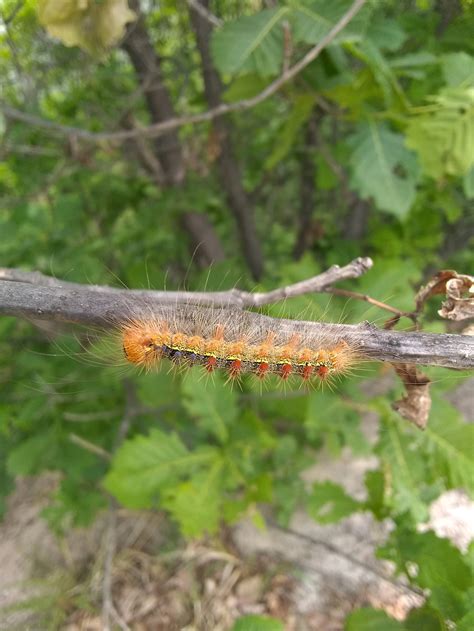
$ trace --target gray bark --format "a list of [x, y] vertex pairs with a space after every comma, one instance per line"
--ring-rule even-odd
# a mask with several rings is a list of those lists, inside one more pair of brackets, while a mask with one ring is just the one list
[[[184, 292], [170, 292], [134, 291], [84, 286], [68, 286], [52, 279], [52, 286], [39, 286], [17, 281], [0, 281], [0, 314], [38, 320], [47, 320], [92, 325], [104, 328], [110, 328], [118, 325], [135, 313], [152, 313], [154, 308], [161, 312], [176, 309], [176, 302], [185, 303], [194, 302], [221, 307], [226, 304], [236, 308], [231, 301], [232, 292], [211, 293], [198, 295]], [[302, 329], [315, 329], [340, 336], [346, 332], [352, 338], [356, 338], [361, 352], [369, 358], [389, 362], [402, 362], [462, 369], [474, 368], [474, 337], [465, 335], [418, 333], [381, 330], [369, 324], [355, 325], [339, 325], [276, 319], [255, 313], [245, 312], [246, 318], [266, 330], [277, 330], [289, 335], [296, 333]], [[202, 301], [207, 297], [207, 303]]]

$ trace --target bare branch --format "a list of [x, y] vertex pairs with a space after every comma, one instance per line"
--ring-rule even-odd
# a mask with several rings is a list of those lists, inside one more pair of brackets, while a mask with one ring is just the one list
[[156, 137], [185, 125], [209, 121], [229, 113], [251, 109], [279, 91], [281, 87], [296, 76], [306, 67], [320, 55], [322, 51], [326, 48], [349, 23], [362, 8], [367, 0], [355, 0], [353, 4], [323, 39], [306, 54], [302, 59], [282, 73], [279, 78], [272, 82], [262, 91], [254, 97], [231, 103], [223, 103], [205, 112], [199, 114], [176, 117], [146, 127], [114, 132], [92, 132], [82, 129], [58, 124], [40, 117], [28, 114], [14, 108], [3, 106], [1, 111], [9, 118], [21, 121], [36, 127], [44, 128], [52, 132], [56, 132], [62, 135], [75, 136], [91, 142], [98, 143], [105, 141], [122, 142], [143, 135], [149, 137]]
[[323, 273], [311, 278], [270, 292], [249, 294], [252, 298], [251, 301], [243, 306], [261, 306], [278, 302], [284, 299], [306, 294], [311, 293], [319, 293], [325, 291], [332, 283], [355, 278], [361, 276], [373, 266], [373, 262], [369, 257], [354, 259], [352, 262], [342, 268], [337, 265], [333, 266]]
[[[55, 279], [38, 272], [31, 272], [9, 268], [0, 268], [0, 297], [0, 314], [24, 317], [36, 317], [26, 305], [17, 304], [19, 309], [24, 308], [28, 310], [24, 312], [1, 311], [3, 309], [14, 308], [8, 298], [8, 288], [1, 289], [1, 281], [18, 282], [53, 288], [100, 293], [109, 300], [127, 296], [129, 304], [134, 300], [145, 301], [149, 304], [159, 306], [166, 304], [195, 304], [203, 306], [246, 308], [262, 306], [280, 301], [284, 299], [314, 292], [321, 292], [334, 283], [340, 281], [359, 277], [372, 267], [373, 263], [370, 258], [357, 258], [342, 268], [336, 265], [321, 274], [301, 282], [269, 292], [261, 293], [252, 293], [235, 289], [219, 292], [200, 292], [137, 290], [120, 289], [107, 286], [87, 285]], [[86, 323], [98, 323], [94, 320], [88, 320], [84, 316], [78, 321]], [[50, 315], [47, 319], [56, 319]]]
[[216, 27], [222, 27], [223, 21], [216, 16], [199, 2], [199, 0], [187, 0], [187, 4], [198, 13], [211, 24]]
[[[165, 314], [168, 309], [171, 317], [180, 304], [199, 305], [202, 310], [210, 306], [214, 308], [236, 308], [255, 307], [311, 292], [321, 292], [336, 281], [359, 276], [372, 266], [371, 259], [357, 259], [341, 269], [336, 265], [317, 277], [267, 293], [252, 294], [235, 290], [213, 293], [133, 291], [97, 286], [88, 286], [51, 279], [40, 274], [0, 269], [0, 279], [10, 277], [22, 278], [23, 282], [16, 280], [0, 281], [0, 314], [36, 319], [71, 322], [96, 326], [110, 329], [137, 313], [151, 312], [156, 309]], [[243, 316], [248, 319], [249, 327], [257, 326], [266, 330], [279, 330], [290, 337], [304, 330], [355, 336], [361, 352], [368, 357], [381, 361], [443, 366], [457, 369], [474, 368], [474, 337], [466, 335], [434, 334], [381, 330], [367, 323], [356, 326], [276, 319], [246, 311]], [[30, 285], [31, 279], [39, 279], [40, 284]]]
[[107, 461], [111, 461], [111, 454], [105, 450], [101, 447], [93, 443], [74, 433], [70, 433], [69, 438], [70, 442], [84, 449], [89, 452], [94, 454]]
[[325, 293], [361, 300], [394, 314], [400, 319], [402, 317], [406, 317], [411, 319], [415, 324], [417, 319], [417, 314], [414, 312], [408, 312], [402, 311], [383, 302], [373, 298], [366, 294], [362, 294], [348, 290], [337, 288], [329, 287], [325, 289]]
[[44, 156], [58, 159], [63, 156], [56, 150], [45, 147], [30, 145], [7, 143], [5, 142], [0, 145], [0, 157], [2, 158], [11, 153], [32, 156]]

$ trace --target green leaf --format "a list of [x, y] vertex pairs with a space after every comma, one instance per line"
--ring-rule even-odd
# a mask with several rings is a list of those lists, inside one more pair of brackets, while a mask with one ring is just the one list
[[368, 495], [368, 499], [364, 504], [364, 508], [368, 509], [374, 514], [377, 519], [382, 519], [386, 516], [387, 510], [385, 503], [385, 478], [383, 472], [379, 470], [374, 471], [368, 471], [365, 476], [365, 484]]
[[7, 446], [2, 445], [2, 448], [0, 448], [0, 522], [1, 522], [7, 509], [7, 504], [5, 500], [9, 493], [13, 491], [14, 487], [14, 478], [7, 472], [4, 457], [4, 453], [6, 453], [6, 449], [3, 448]]
[[223, 99], [227, 102], [232, 102], [253, 97], [262, 91], [269, 82], [257, 74], [248, 73], [237, 77], [227, 89], [223, 95]]
[[474, 164], [469, 171], [465, 175], [463, 179], [463, 189], [467, 199], [474, 199]]
[[471, 631], [474, 627], [474, 610], [470, 611], [458, 621], [456, 627], [457, 631]]
[[250, 16], [244, 16], [225, 24], [219, 29], [213, 32], [211, 46], [214, 63], [222, 74], [234, 74], [239, 71], [256, 74], [264, 77], [278, 74], [283, 60], [283, 31], [281, 27], [281, 22], [283, 18], [290, 10], [286, 7], [267, 9]]
[[439, 612], [429, 607], [425, 606], [418, 609], [412, 609], [404, 622], [404, 628], [407, 631], [446, 631], [447, 627]]
[[413, 574], [412, 564], [416, 564], [416, 577], [411, 579], [422, 588], [430, 590], [430, 605], [440, 610], [444, 617], [456, 621], [466, 613], [462, 594], [472, 586], [472, 576], [468, 563], [461, 553], [449, 540], [437, 537], [432, 531], [421, 533], [401, 524], [391, 535], [387, 544], [378, 551], [378, 555], [390, 559], [395, 562], [398, 568], [407, 574], [410, 567], [410, 578]]
[[152, 373], [142, 374], [137, 381], [137, 393], [141, 403], [145, 406], [158, 408], [167, 404], [171, 401], [176, 401], [179, 397], [179, 381], [173, 373], [162, 370], [157, 373]]
[[57, 438], [55, 434], [51, 429], [31, 436], [22, 442], [9, 453], [7, 460], [7, 471], [12, 475], [32, 475], [37, 473], [42, 469], [44, 464], [48, 464], [53, 460], [57, 450]]
[[415, 53], [410, 53], [395, 57], [391, 57], [389, 61], [391, 68], [407, 68], [431, 65], [438, 63], [438, 59], [435, 55], [423, 50]]
[[441, 65], [445, 82], [449, 87], [463, 87], [465, 88], [474, 87], [474, 57], [465, 52], [456, 52], [441, 56]]
[[384, 611], [370, 608], [361, 608], [351, 613], [346, 619], [344, 629], [346, 631], [403, 631], [403, 624], [389, 617]]
[[[322, 40], [348, 10], [352, 3], [348, 0], [332, 0], [328, 2], [324, 0], [291, 0], [292, 11], [289, 18], [292, 28], [292, 34], [295, 41], [315, 44]], [[361, 40], [366, 30], [370, 9], [367, 5], [359, 11], [345, 28], [334, 38], [333, 43], [338, 43]]]
[[388, 61], [390, 68], [398, 75], [402, 75], [416, 79], [423, 79], [432, 66], [439, 63], [439, 58], [436, 56], [426, 51], [419, 51], [419, 52], [402, 55], [395, 57], [391, 57]]
[[292, 146], [295, 142], [301, 129], [310, 117], [317, 97], [313, 94], [300, 94], [296, 98], [289, 115], [286, 119], [282, 128], [278, 136], [278, 143], [265, 161], [264, 169], [269, 170], [273, 169], [277, 163], [287, 156]]
[[463, 176], [474, 166], [474, 87], [470, 88], [448, 88], [436, 95], [428, 98], [432, 105], [425, 108], [420, 108], [420, 113], [414, 112], [408, 123], [406, 131], [406, 144], [418, 153], [424, 173], [435, 179], [439, 179], [447, 175]]
[[190, 453], [176, 434], [167, 434], [157, 429], [153, 429], [148, 436], [139, 435], [123, 443], [114, 456], [111, 469], [104, 481], [104, 487], [118, 499], [124, 505], [131, 508], [151, 508], [160, 491], [181, 478], [206, 465], [215, 458], [215, 451], [209, 447]]
[[418, 172], [415, 156], [404, 147], [404, 139], [402, 135], [392, 132], [386, 125], [370, 121], [361, 124], [350, 140], [353, 150], [350, 160], [352, 175], [351, 183], [353, 188], [365, 199], [372, 197], [377, 207], [401, 218], [405, 217], [413, 203], [415, 197]]
[[165, 506], [171, 513], [179, 524], [183, 535], [190, 537], [201, 537], [205, 532], [213, 534], [217, 531], [220, 519], [221, 491], [221, 477], [223, 466], [222, 458], [217, 458], [209, 470], [196, 474], [193, 479], [177, 486], [168, 491]]
[[237, 396], [234, 390], [224, 384], [221, 376], [216, 374], [204, 384], [203, 375], [198, 371], [190, 369], [183, 380], [182, 388], [183, 405], [189, 414], [197, 419], [201, 427], [215, 435], [221, 443], [225, 443], [228, 439], [229, 433], [228, 426], [234, 422], [238, 413]]
[[380, 438], [376, 451], [382, 459], [382, 463], [388, 470], [388, 475], [391, 481], [391, 487], [387, 501], [396, 515], [409, 512], [413, 519], [417, 523], [427, 518], [427, 508], [421, 493], [426, 476], [426, 465], [418, 450], [414, 448], [413, 429], [404, 427], [400, 419], [396, 418], [386, 402], [381, 402], [379, 408], [381, 412], [381, 423]]
[[54, 493], [51, 498], [51, 503], [42, 510], [41, 514], [47, 521], [51, 529], [60, 536], [65, 534], [71, 527], [71, 523], [75, 526], [81, 527], [90, 525], [99, 511], [105, 508], [107, 504], [107, 500], [103, 492], [95, 486], [77, 483], [77, 481], [69, 477], [65, 477], [61, 482], [60, 486]]
[[402, 88], [401, 88], [389, 62], [385, 57], [381, 49], [370, 39], [366, 39], [358, 44], [351, 47], [353, 54], [363, 60], [370, 70], [376, 82], [381, 88], [387, 109], [391, 106], [394, 99], [394, 95], [397, 95], [403, 102], [405, 97]]
[[3, 188], [13, 191], [18, 184], [16, 174], [9, 166], [6, 162], [0, 162], [0, 190]]
[[406, 40], [407, 34], [396, 20], [379, 15], [375, 20], [373, 20], [370, 24], [367, 30], [366, 37], [372, 41], [378, 48], [392, 52], [398, 50]]
[[466, 423], [461, 419], [457, 410], [445, 400], [434, 395], [433, 400], [433, 407], [429, 422], [424, 432], [420, 434], [420, 441], [431, 458], [431, 463], [434, 474], [445, 478], [447, 488], [463, 488], [474, 494], [474, 425]]
[[240, 618], [235, 622], [230, 631], [284, 631], [284, 624], [277, 619], [264, 616], [254, 615], [248, 615]]
[[351, 497], [347, 494], [339, 484], [328, 482], [315, 483], [309, 496], [308, 495], [307, 508], [310, 516], [317, 521], [324, 524], [334, 522], [346, 517], [356, 511], [361, 509], [362, 504]]
[[358, 415], [345, 401], [329, 392], [318, 391], [310, 394], [307, 399], [307, 409], [304, 424], [308, 438], [313, 441], [320, 440], [324, 441], [325, 445], [333, 455], [339, 454], [342, 447], [347, 445], [357, 454], [367, 453], [368, 445], [366, 440], [359, 427], [360, 420]]

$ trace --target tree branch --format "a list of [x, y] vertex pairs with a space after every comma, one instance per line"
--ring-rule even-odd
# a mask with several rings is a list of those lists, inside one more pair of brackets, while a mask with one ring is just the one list
[[212, 13], [207, 7], [203, 6], [199, 0], [187, 0], [187, 4], [198, 13], [212, 25], [216, 27], [222, 27], [223, 21]]
[[2, 111], [6, 117], [24, 122], [30, 125], [68, 136], [75, 136], [91, 142], [98, 143], [105, 141], [122, 142], [139, 136], [156, 137], [185, 125], [209, 121], [229, 113], [251, 109], [279, 91], [280, 88], [297, 75], [307, 66], [318, 57], [321, 53], [349, 23], [362, 8], [367, 0], [355, 0], [349, 9], [322, 40], [315, 46], [299, 61], [285, 71], [262, 91], [254, 97], [231, 103], [223, 103], [205, 112], [199, 114], [176, 117], [146, 127], [116, 132], [93, 132], [75, 127], [62, 125], [37, 116], [31, 115], [11, 107], [3, 106]]
[[[371, 259], [357, 259], [345, 267], [334, 266], [319, 276], [269, 292], [253, 294], [236, 290], [215, 293], [161, 292], [130, 290], [66, 283], [35, 273], [0, 269], [0, 314], [28, 318], [71, 322], [109, 328], [113, 327], [134, 314], [152, 313], [154, 309], [159, 309], [161, 313], [170, 310], [170, 318], [175, 309], [184, 304], [200, 305], [201, 310], [209, 306], [241, 309], [247, 307], [255, 307], [276, 302], [282, 299], [312, 292], [320, 292], [338, 281], [359, 276], [372, 266]], [[435, 334], [381, 330], [367, 323], [355, 326], [276, 319], [255, 313], [243, 312], [251, 327], [257, 325], [265, 330], [278, 330], [289, 336], [317, 330], [332, 333], [339, 336], [345, 333], [356, 336], [361, 353], [372, 359], [389, 362], [431, 365], [462, 369], [474, 368], [474, 337], [465, 335]]]
[[[47, 287], [99, 294], [107, 298], [109, 302], [127, 296], [129, 305], [133, 301], [145, 301], [149, 304], [159, 307], [163, 305], [190, 304], [225, 308], [234, 307], [239, 309], [261, 306], [278, 302], [284, 299], [315, 292], [321, 292], [334, 283], [359, 277], [371, 268], [374, 263], [368, 257], [355, 259], [342, 268], [336, 264], [321, 274], [301, 282], [264, 293], [243, 291], [235, 288], [228, 291], [212, 292], [165, 291], [120, 289], [107, 286], [89, 285], [59, 280], [38, 272], [32, 272], [11, 268], [0, 268], [0, 289], [3, 281], [24, 283]], [[1, 311], [13, 305], [8, 300], [8, 288], [3, 287], [3, 302], [0, 296], [0, 314], [24, 317], [37, 317], [28, 312], [20, 313]], [[72, 321], [87, 323], [103, 323], [104, 320], [87, 319], [87, 312], [83, 312], [79, 320]], [[90, 314], [92, 318], [97, 309]], [[47, 319], [56, 319], [50, 315]], [[23, 306], [28, 310], [28, 303]]]

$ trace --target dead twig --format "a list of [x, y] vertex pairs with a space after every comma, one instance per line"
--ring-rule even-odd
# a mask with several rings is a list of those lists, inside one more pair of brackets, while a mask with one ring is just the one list
[[198, 13], [203, 17], [211, 24], [216, 27], [222, 26], [223, 22], [221, 19], [216, 16], [199, 2], [199, 0], [187, 0], [187, 4]]
[[81, 437], [74, 433], [70, 433], [69, 438], [70, 442], [94, 454], [107, 461], [111, 461], [111, 454], [105, 450], [101, 447]]
[[74, 136], [93, 143], [100, 143], [107, 141], [120, 143], [138, 136], [156, 137], [185, 125], [206, 122], [233, 112], [243, 111], [254, 107], [279, 91], [281, 87], [296, 76], [322, 53], [322, 52], [351, 21], [362, 8], [367, 0], [356, 0], [348, 10], [320, 42], [315, 46], [300, 60], [285, 71], [256, 96], [231, 103], [224, 103], [199, 114], [176, 117], [145, 127], [114, 132], [93, 132], [75, 127], [58, 124], [40, 117], [29, 114], [8, 106], [3, 106], [2, 111], [7, 118], [20, 121], [30, 125], [68, 136]]
[[[155, 309], [164, 317], [172, 318], [181, 305], [196, 305], [202, 310], [209, 308], [229, 308], [240, 309], [264, 305], [310, 292], [322, 292], [336, 281], [359, 276], [372, 266], [371, 259], [357, 259], [343, 268], [334, 266], [319, 276], [269, 292], [254, 294], [237, 290], [213, 293], [133, 291], [99, 286], [87, 286], [74, 283], [67, 283], [32, 272], [0, 269], [0, 314], [39, 320], [64, 321], [95, 326], [109, 330], [136, 314], [152, 314]], [[439, 334], [383, 330], [367, 323], [359, 325], [341, 325], [295, 320], [276, 319], [256, 313], [245, 311], [239, 317], [248, 319], [248, 325], [269, 331], [279, 330], [283, 336], [300, 336], [316, 332], [338, 336], [347, 334], [352, 339], [356, 339], [361, 354], [370, 358], [393, 363], [418, 364], [449, 367], [459, 369], [474, 368], [474, 337], [467, 335]], [[21, 278], [23, 282], [12, 280], [1, 282], [1, 278]], [[39, 286], [30, 284], [37, 279]]]
[[411, 319], [416, 325], [417, 319], [417, 313], [413, 312], [405, 312], [398, 309], [378, 300], [373, 298], [366, 294], [362, 294], [348, 290], [338, 288], [328, 287], [323, 291], [335, 295], [342, 296], [364, 301], [381, 309], [391, 312], [397, 316], [397, 322], [402, 317], [406, 317]]
[[241, 309], [261, 306], [278, 302], [284, 299], [315, 292], [321, 292], [328, 286], [340, 281], [359, 277], [373, 266], [373, 262], [369, 257], [355, 259], [343, 267], [335, 265], [324, 272], [311, 278], [279, 289], [264, 293], [243, 291], [235, 288], [228, 291], [218, 292], [184, 292], [120, 289], [106, 286], [86, 285], [60, 280], [43, 274], [39, 272], [32, 272], [9, 268], [0, 268], [0, 314], [32, 317], [31, 313], [21, 313], [7, 312], [8, 297], [14, 298], [13, 285], [10, 285], [11, 292], [8, 291], [9, 287], [4, 284], [2, 293], [2, 280], [14, 283], [23, 283], [65, 290], [87, 291], [103, 295], [111, 299], [127, 295], [131, 301], [135, 299], [158, 305], [169, 304], [196, 304], [202, 306], [210, 306], [228, 308], [232, 307]]

